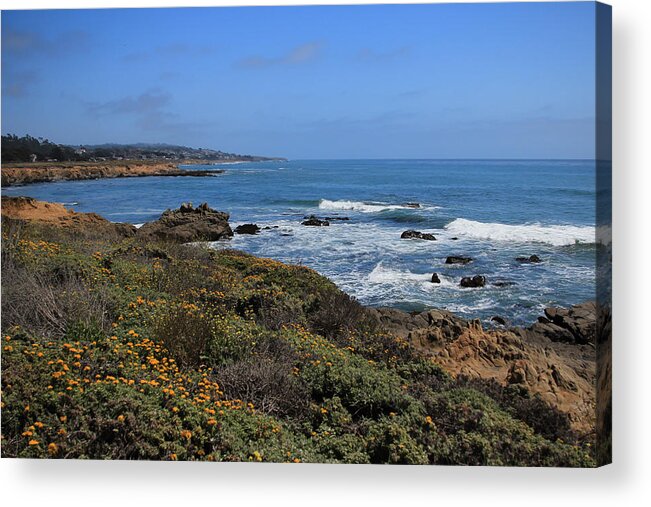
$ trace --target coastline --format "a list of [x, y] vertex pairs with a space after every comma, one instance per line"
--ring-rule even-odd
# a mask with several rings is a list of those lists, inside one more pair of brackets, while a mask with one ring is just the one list
[[26, 163], [4, 164], [1, 170], [1, 183], [2, 187], [46, 182], [126, 177], [169, 176], [206, 177], [223, 173], [224, 169], [204, 170], [179, 169], [179, 165], [193, 165], [193, 164], [152, 161], [125, 160], [127, 161], [34, 163], [30, 164]]
[[[532, 326], [514, 327], [503, 324], [485, 330], [478, 320], [463, 319], [446, 310], [433, 308], [417, 313], [408, 313], [397, 309], [362, 307], [365, 314], [392, 335], [404, 340], [411, 348], [441, 367], [454, 377], [496, 381], [499, 385], [518, 387], [550, 404], [569, 416], [571, 428], [583, 435], [591, 435], [594, 430], [595, 390], [595, 330], [590, 328], [590, 319], [596, 319], [596, 311], [589, 302], [569, 310], [550, 308]], [[228, 224], [228, 215], [206, 207], [186, 208], [166, 212], [160, 220], [146, 223], [140, 228], [125, 224], [110, 222], [93, 213], [76, 213], [60, 205], [36, 201], [30, 198], [3, 197], [2, 215], [4, 220], [21, 222], [51, 229], [68, 231], [83, 237], [91, 237], [101, 231], [119, 241], [167, 241], [184, 243], [201, 240], [227, 238], [233, 235]], [[252, 257], [261, 263], [268, 260]], [[270, 263], [281, 264], [269, 259]]]

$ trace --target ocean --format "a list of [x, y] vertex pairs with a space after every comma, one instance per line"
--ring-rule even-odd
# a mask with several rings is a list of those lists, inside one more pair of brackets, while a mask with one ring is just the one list
[[[286, 262], [305, 265], [332, 279], [339, 287], [366, 305], [398, 307], [412, 312], [434, 307], [448, 309], [465, 318], [479, 318], [488, 323], [496, 314], [518, 325], [531, 324], [547, 305], [567, 306], [595, 299], [595, 266], [597, 246], [595, 239], [595, 161], [568, 160], [293, 160], [222, 165], [226, 173], [212, 177], [155, 177], [107, 179], [48, 183], [2, 189], [4, 195], [26, 195], [42, 200], [60, 202], [77, 211], [98, 213], [110, 220], [137, 224], [156, 219], [163, 211], [189, 201], [197, 205], [204, 202], [231, 215], [231, 226], [252, 222], [267, 228], [257, 235], [237, 235], [232, 239], [211, 244], [215, 248], [233, 248]], [[313, 214], [322, 217], [346, 217], [350, 220], [332, 220], [329, 227], [302, 226], [303, 217]], [[481, 288], [463, 288], [458, 285], [462, 276], [484, 275], [487, 285]], [[401, 232], [411, 229], [435, 234], [436, 241], [400, 239]], [[445, 265], [447, 255], [470, 256], [474, 261], [466, 265]], [[538, 255], [542, 263], [520, 264], [515, 257]], [[442, 283], [431, 283], [432, 273], [437, 273]]]

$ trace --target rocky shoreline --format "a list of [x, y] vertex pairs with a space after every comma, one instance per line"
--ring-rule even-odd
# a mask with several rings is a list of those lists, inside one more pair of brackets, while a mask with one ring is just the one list
[[115, 161], [111, 162], [45, 163], [3, 165], [1, 173], [1, 187], [58, 181], [99, 179], [104, 178], [135, 177], [160, 176], [207, 177], [224, 173], [223, 169], [196, 170], [180, 169], [176, 163], [160, 162], [126, 161]]
[[[522, 387], [568, 415], [574, 430], [585, 435], [591, 434], [595, 427], [595, 410], [597, 309], [593, 301], [567, 308], [547, 308], [544, 315], [529, 327], [509, 327], [505, 319], [495, 316], [495, 328], [484, 329], [479, 320], [464, 320], [445, 310], [433, 309], [416, 314], [390, 308], [364, 308], [365, 312], [388, 332], [405, 340], [415, 349], [453, 375], [479, 379], [492, 379], [501, 385]], [[82, 235], [104, 232], [118, 238], [139, 237], [143, 239], [179, 243], [218, 240], [233, 237], [228, 214], [212, 209], [205, 203], [197, 207], [185, 203], [178, 209], [165, 211], [160, 218], [137, 229], [129, 224], [115, 224], [93, 213], [77, 213], [57, 204], [47, 203], [24, 197], [2, 197], [2, 220], [24, 221], [72, 230]], [[254, 224], [249, 224], [250, 232], [259, 231]], [[466, 262], [466, 258], [459, 257], [450, 261]]]

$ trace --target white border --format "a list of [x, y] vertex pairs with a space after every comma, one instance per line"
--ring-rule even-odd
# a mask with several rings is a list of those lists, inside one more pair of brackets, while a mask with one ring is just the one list
[[[324, 505], [434, 505], [517, 506], [648, 505], [651, 500], [651, 466], [651, 395], [648, 371], [651, 358], [651, 338], [647, 321], [651, 267], [648, 260], [650, 162], [648, 156], [651, 79], [648, 62], [650, 53], [649, 0], [612, 0], [614, 25], [614, 297], [614, 465], [597, 470], [295, 465], [160, 463], [0, 460], [0, 494], [5, 505], [95, 505], [99, 506], [150, 505]], [[316, 2], [281, 0], [192, 1], [166, 0], [109, 1], [95, 0], [3, 0], [1, 9], [206, 5], [280, 5], [378, 3], [364, 0], [345, 1], [327, 0]], [[428, 3], [395, 0], [389, 3]]]

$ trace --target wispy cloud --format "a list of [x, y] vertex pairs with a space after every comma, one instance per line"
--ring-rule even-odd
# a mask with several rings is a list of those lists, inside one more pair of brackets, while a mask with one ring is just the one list
[[126, 114], [124, 113], [147, 114], [160, 113], [171, 101], [171, 96], [169, 93], [157, 90], [149, 90], [139, 95], [133, 96], [128, 96], [118, 99], [105, 102], [87, 104], [88, 112], [96, 116], [100, 116], [110, 114]]
[[415, 113], [401, 110], [391, 110], [364, 117], [354, 117], [348, 116], [328, 118], [320, 118], [302, 123], [300, 127], [310, 129], [365, 129], [371, 127], [376, 127], [379, 125], [385, 128], [405, 123], [410, 121], [416, 116]]
[[8, 97], [20, 98], [28, 96], [31, 85], [39, 80], [39, 76], [35, 71], [9, 72], [5, 71], [4, 73], [2, 87], [2, 95]]
[[147, 61], [157, 57], [166, 58], [171, 58], [181, 56], [199, 56], [208, 55], [215, 52], [215, 48], [210, 46], [195, 46], [179, 42], [169, 44], [156, 47], [150, 50], [140, 50], [131, 52], [124, 55], [122, 59], [127, 62], [138, 62]]
[[157, 89], [150, 89], [140, 94], [125, 96], [118, 99], [102, 102], [95, 102], [85, 103], [87, 113], [96, 118], [100, 118], [108, 116], [120, 116], [131, 117], [137, 126], [145, 131], [161, 132], [173, 134], [197, 132], [206, 126], [199, 123], [186, 122], [182, 121], [177, 113], [173, 113], [169, 109], [173, 101], [172, 95], [165, 91]]
[[428, 88], [420, 88], [416, 89], [406, 90], [396, 94], [394, 98], [401, 99], [408, 99], [419, 98], [425, 96], [428, 92]]
[[23, 31], [19, 31], [9, 28], [5, 28], [2, 33], [2, 48], [3, 56], [12, 55], [21, 57], [29, 55], [36, 55], [40, 54], [48, 56], [58, 56], [70, 52], [75, 52], [87, 48], [91, 39], [89, 33], [81, 30], [71, 31], [63, 33], [51, 39], [47, 39], [35, 32]]
[[378, 51], [371, 48], [362, 48], [357, 54], [356, 59], [360, 61], [373, 62], [384, 62], [399, 59], [408, 55], [411, 51], [411, 46], [402, 46], [400, 47], [386, 51]]
[[285, 54], [275, 57], [271, 57], [256, 55], [245, 58], [237, 62], [236, 66], [242, 68], [262, 68], [276, 66], [290, 66], [304, 64], [317, 59], [323, 46], [321, 42], [315, 41], [296, 46]]

